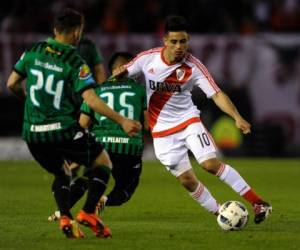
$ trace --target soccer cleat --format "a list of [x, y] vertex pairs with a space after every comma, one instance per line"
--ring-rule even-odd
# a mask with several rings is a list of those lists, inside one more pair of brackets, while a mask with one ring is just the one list
[[103, 195], [100, 199], [96, 206], [96, 213], [99, 214], [104, 210], [107, 199], [108, 199], [107, 196]]
[[77, 216], [76, 218], [77, 222], [81, 224], [90, 228], [94, 233], [97, 237], [101, 238], [105, 238], [112, 237], [112, 234], [110, 229], [106, 226], [104, 224], [101, 220], [100, 217], [97, 216], [96, 213], [87, 213], [83, 210], [81, 210]]
[[48, 217], [48, 221], [52, 222], [55, 221], [59, 220], [61, 216], [60, 211], [55, 211], [52, 215]]
[[81, 238], [85, 237], [83, 232], [80, 229], [76, 221], [72, 220], [67, 216], [66, 217], [65, 215], [60, 218], [60, 228], [66, 236], [68, 238], [72, 239], [77, 238]]
[[253, 205], [253, 209], [255, 214], [254, 221], [255, 224], [258, 224], [265, 220], [272, 212], [272, 207], [269, 203], [265, 202], [260, 202], [262, 203], [256, 203]]

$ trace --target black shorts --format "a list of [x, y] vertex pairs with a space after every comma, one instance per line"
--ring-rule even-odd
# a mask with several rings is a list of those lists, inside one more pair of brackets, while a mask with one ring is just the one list
[[111, 161], [113, 165], [113, 168], [118, 169], [122, 168], [127, 169], [138, 168], [137, 165], [142, 165], [142, 156], [127, 155], [114, 153], [108, 151]]
[[[116, 183], [116, 185], [126, 186], [135, 179], [139, 179], [142, 169], [142, 156], [136, 156], [120, 154], [109, 152], [108, 151], [110, 159], [112, 163], [112, 175]], [[76, 177], [79, 170], [79, 168], [77, 168], [72, 171], [72, 175], [74, 179]], [[89, 169], [84, 170], [84, 176], [87, 177], [89, 176]]]
[[65, 175], [64, 171], [62, 166], [63, 166], [65, 160], [78, 163], [90, 168], [94, 161], [100, 154], [103, 150], [102, 144], [98, 143], [93, 136], [89, 133], [83, 130], [79, 129], [75, 136], [73, 140], [60, 142], [48, 143], [27, 143], [29, 149], [32, 155], [37, 162], [45, 169], [49, 172], [55, 175]]
[[135, 156], [118, 154], [109, 152], [109, 155], [113, 165], [112, 172], [113, 178], [115, 179], [115, 183], [116, 185], [124, 188], [134, 181], [138, 181], [141, 174], [142, 168], [142, 157], [140, 156]]

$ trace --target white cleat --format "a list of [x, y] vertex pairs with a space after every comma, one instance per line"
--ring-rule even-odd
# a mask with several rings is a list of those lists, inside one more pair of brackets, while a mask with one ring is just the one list
[[52, 215], [48, 217], [48, 220], [49, 222], [58, 221], [61, 217], [60, 211], [55, 211], [53, 215], [52, 213]]

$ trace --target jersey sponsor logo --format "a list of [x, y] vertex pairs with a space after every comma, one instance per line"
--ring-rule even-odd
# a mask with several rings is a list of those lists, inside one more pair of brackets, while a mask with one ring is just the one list
[[180, 68], [176, 69], [176, 76], [178, 80], [179, 81], [183, 80], [183, 79], [185, 75], [185, 70], [183, 69]]
[[61, 129], [61, 123], [59, 122], [57, 123], [41, 125], [31, 125], [30, 130], [32, 132], [44, 132], [56, 130]]
[[160, 92], [169, 92], [167, 93], [181, 92], [181, 85], [176, 83], [158, 82], [152, 81], [154, 80], [149, 80], [149, 85], [150, 89]]
[[79, 79], [84, 79], [82, 80], [89, 78], [91, 76], [91, 72], [87, 64], [83, 64], [80, 68], [79, 77]]
[[126, 85], [119, 85], [115, 86], [101, 86], [101, 90], [103, 91], [105, 90], [109, 90], [124, 89], [132, 89], [132, 86]]
[[39, 66], [46, 69], [51, 70], [58, 72], [63, 72], [63, 68], [58, 66], [54, 64], [50, 64], [47, 62], [42, 62], [37, 59], [35, 59], [35, 65], [38, 66]]

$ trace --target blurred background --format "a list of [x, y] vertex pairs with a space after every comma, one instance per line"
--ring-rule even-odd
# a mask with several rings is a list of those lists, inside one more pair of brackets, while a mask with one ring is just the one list
[[[224, 154], [229, 156], [300, 157], [300, 9], [300, 0], [228, 0], [224, 1], [210, 0], [191, 0], [187, 1], [171, 0], [89, 0], [71, 1], [59, 0], [49, 1], [41, 0], [29, 1], [13, 0], [0, 3], [0, 151], [0, 158], [25, 158], [29, 157], [26, 147], [20, 138], [22, 119], [23, 105], [6, 90], [6, 80], [14, 65], [26, 47], [38, 40], [42, 40], [52, 35], [52, 21], [55, 14], [66, 6], [74, 7], [84, 13], [86, 19], [85, 36], [93, 40], [103, 56], [105, 68], [111, 54], [120, 50], [126, 50], [135, 53], [162, 45], [162, 33], [165, 16], [173, 14], [183, 15], [188, 20], [191, 37], [189, 50], [205, 64], [217, 83], [232, 99], [244, 117], [253, 124], [252, 135], [243, 136], [235, 128], [234, 123], [220, 112], [211, 101], [206, 99], [199, 89], [193, 89], [193, 101], [202, 111], [202, 118]], [[146, 157], [152, 158], [150, 137], [145, 138], [150, 150], [145, 152]]]

